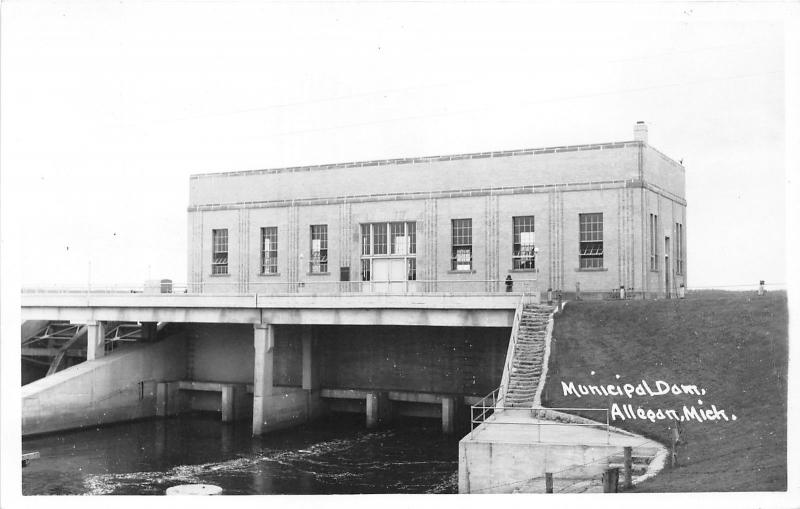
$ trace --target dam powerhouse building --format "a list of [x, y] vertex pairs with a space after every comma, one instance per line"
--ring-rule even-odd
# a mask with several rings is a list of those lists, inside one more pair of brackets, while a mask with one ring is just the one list
[[632, 141], [492, 152], [382, 160], [196, 175], [191, 176], [188, 215], [188, 292], [289, 293], [331, 293], [504, 292], [509, 275], [513, 291], [562, 292], [565, 296], [614, 294], [624, 287], [627, 297], [671, 297], [687, 281], [685, 176], [683, 166], [649, 145], [646, 124], [636, 123]]
[[22, 295], [23, 349], [22, 428], [25, 435], [198, 410], [220, 412], [223, 421], [252, 419], [254, 435], [301, 423], [328, 412], [360, 412], [370, 428], [397, 414], [441, 419], [443, 432], [453, 433], [469, 422], [470, 406], [499, 391], [520, 404], [530, 405], [536, 383], [510, 394], [514, 338], [523, 327], [544, 331], [548, 313], [523, 308], [545, 299], [549, 289], [572, 299], [579, 286], [582, 296], [625, 297], [670, 297], [686, 282], [684, 168], [648, 145], [646, 125], [637, 123], [633, 141], [209, 174], [191, 176], [188, 215], [188, 277], [186, 286], [159, 291], [85, 289], [78, 291], [24, 290]]

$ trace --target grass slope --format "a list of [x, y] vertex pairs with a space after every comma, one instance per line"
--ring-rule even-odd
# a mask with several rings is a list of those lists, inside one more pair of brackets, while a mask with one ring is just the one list
[[[675, 468], [667, 467], [662, 473], [636, 488], [639, 492], [726, 491], [784, 491], [787, 485], [786, 456], [788, 321], [786, 292], [774, 292], [759, 298], [754, 292], [691, 292], [684, 300], [570, 302], [554, 323], [553, 346], [543, 404], [552, 407], [610, 407], [613, 402], [643, 407], [682, 410], [684, 405], [698, 407], [698, 396], [683, 395], [645, 396], [564, 396], [561, 381], [579, 384], [637, 384], [644, 378], [652, 388], [656, 380], [682, 384], [696, 384], [706, 390], [702, 407], [724, 409], [728, 417], [735, 413], [737, 421], [684, 422], [684, 436], [688, 443], [679, 448], [679, 465]], [[670, 444], [669, 421], [617, 420], [611, 424]]]

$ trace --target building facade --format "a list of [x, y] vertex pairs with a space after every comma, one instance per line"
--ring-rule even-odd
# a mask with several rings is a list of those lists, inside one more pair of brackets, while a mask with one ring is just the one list
[[510, 275], [514, 291], [561, 292], [570, 297], [579, 289], [582, 295], [612, 295], [623, 287], [629, 296], [665, 297], [674, 295], [687, 280], [685, 175], [683, 166], [649, 145], [646, 124], [636, 123], [633, 141], [493, 152], [357, 162], [300, 167], [194, 175], [190, 179], [190, 203], [188, 209], [188, 284], [191, 292], [290, 293], [363, 292], [505, 292]]

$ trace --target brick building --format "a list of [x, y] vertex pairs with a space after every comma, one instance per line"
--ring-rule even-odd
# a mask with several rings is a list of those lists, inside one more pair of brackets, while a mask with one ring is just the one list
[[609, 295], [623, 286], [629, 295], [658, 297], [674, 295], [687, 278], [685, 236], [686, 212], [684, 167], [648, 144], [647, 126], [641, 122], [635, 124], [633, 141], [453, 155], [369, 161], [195, 175], [190, 178], [190, 204], [188, 208], [188, 283], [192, 292], [308, 293], [341, 292], [502, 292], [510, 274], [514, 291], [527, 289], [544, 293], [550, 288], [571, 296], [579, 285], [582, 295]]

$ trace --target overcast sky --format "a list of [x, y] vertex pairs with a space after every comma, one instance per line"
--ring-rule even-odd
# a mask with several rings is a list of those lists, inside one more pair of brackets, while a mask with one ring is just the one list
[[92, 284], [140, 283], [149, 277], [185, 281], [189, 174], [360, 160], [629, 140], [636, 120], [648, 122], [651, 145], [686, 165], [688, 269], [690, 286], [786, 282], [785, 61], [784, 20], [788, 6], [708, 3], [675, 4], [647, 3], [570, 4], [405, 3], [159, 2], [36, 2], [4, 1], [2, 21], [2, 136], [3, 198], [13, 206], [19, 241], [4, 233], [4, 245], [19, 245], [21, 284], [87, 284], [90, 260]]

